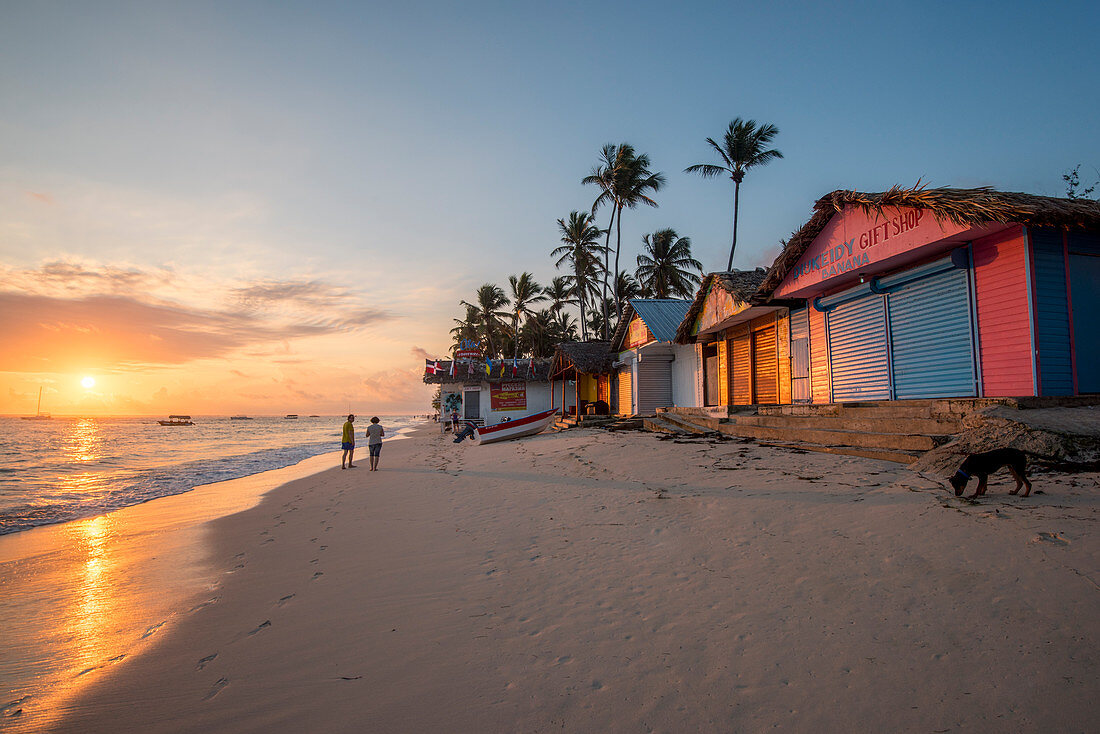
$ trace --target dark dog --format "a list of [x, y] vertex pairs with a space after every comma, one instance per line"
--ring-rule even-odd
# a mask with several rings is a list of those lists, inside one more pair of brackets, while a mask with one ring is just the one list
[[1033, 486], [1026, 476], [1026, 456], [1021, 450], [1010, 448], [1005, 448], [967, 456], [959, 469], [949, 480], [954, 489], [955, 496], [961, 496], [969, 480], [974, 477], [978, 478], [978, 484], [972, 498], [981, 496], [986, 493], [988, 476], [1003, 467], [1007, 467], [1017, 482], [1016, 488], [1009, 492], [1013, 495], [1017, 494], [1022, 486], [1026, 486], [1026, 490], [1022, 496], [1028, 497]]

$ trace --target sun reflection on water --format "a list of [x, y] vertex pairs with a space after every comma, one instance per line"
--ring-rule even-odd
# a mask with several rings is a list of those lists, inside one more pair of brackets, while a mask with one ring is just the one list
[[65, 458], [75, 462], [88, 462], [98, 460], [101, 456], [102, 439], [97, 420], [89, 418], [83, 418], [69, 424], [64, 437], [63, 454]]

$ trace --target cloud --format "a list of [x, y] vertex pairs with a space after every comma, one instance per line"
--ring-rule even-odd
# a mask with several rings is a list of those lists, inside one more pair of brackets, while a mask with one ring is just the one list
[[183, 363], [197, 359], [225, 357], [242, 349], [266, 356], [296, 354], [292, 340], [363, 330], [394, 318], [388, 313], [363, 302], [360, 295], [342, 286], [318, 280], [271, 280], [249, 285], [219, 283], [213, 279], [182, 278], [170, 269], [106, 265], [72, 259], [55, 259], [33, 268], [17, 269], [0, 264], [0, 314], [5, 326], [5, 347], [0, 355], [0, 370], [43, 372], [91, 366], [122, 369]]
[[48, 193], [35, 192], [31, 191], [25, 191], [26, 195], [30, 198], [42, 203], [53, 206], [54, 202], [53, 197]]
[[430, 354], [424, 349], [418, 346], [411, 346], [410, 352], [414, 358], [427, 360], [432, 358]]
[[[0, 354], [0, 370], [38, 372], [66, 371], [92, 365], [116, 369], [133, 369], [156, 365], [182, 364], [200, 358], [225, 357], [244, 348], [264, 343], [328, 334], [367, 326], [373, 322], [365, 313], [352, 325], [337, 320], [304, 320], [297, 323], [275, 323], [258, 314], [193, 308], [146, 302], [126, 296], [104, 295], [73, 299], [0, 292], [0, 310], [5, 326], [5, 347]], [[374, 311], [377, 321], [387, 318], [381, 311]]]

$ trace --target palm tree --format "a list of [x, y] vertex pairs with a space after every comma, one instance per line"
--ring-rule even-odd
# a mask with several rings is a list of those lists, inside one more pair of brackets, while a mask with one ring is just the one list
[[747, 170], [754, 167], [765, 165], [774, 159], [783, 157], [782, 153], [777, 150], [765, 148], [779, 132], [773, 124], [765, 124], [758, 127], [754, 120], [743, 121], [739, 116], [731, 122], [724, 138], [723, 145], [708, 137], [706, 141], [719, 155], [725, 165], [698, 164], [687, 167], [684, 172], [700, 174], [703, 178], [713, 178], [728, 173], [735, 184], [733, 234], [730, 256], [727, 271], [732, 270], [734, 253], [736, 247], [739, 198], [739, 188]]
[[519, 345], [519, 327], [520, 321], [530, 317], [534, 313], [530, 305], [547, 300], [542, 288], [535, 280], [533, 275], [525, 271], [518, 277], [514, 275], [508, 277], [511, 291], [511, 309], [513, 321], [514, 349], [514, 359], [518, 359]]
[[453, 337], [454, 345], [457, 348], [463, 340], [478, 341], [478, 328], [479, 316], [478, 311], [475, 307], [467, 305], [466, 310], [466, 315], [464, 319], [452, 319], [457, 324], [450, 331]]
[[572, 297], [572, 289], [568, 277], [558, 276], [552, 279], [551, 284], [543, 289], [543, 293], [547, 298], [549, 302], [549, 311], [554, 315], [565, 306], [574, 304], [575, 300]]
[[[643, 291], [637, 280], [627, 272], [620, 272], [616, 280], [616, 291], [621, 293], [623, 302], [627, 301], [634, 298], [640, 298], [646, 295]], [[620, 306], [619, 314], [622, 310]]]
[[[657, 192], [665, 184], [665, 177], [660, 173], [655, 173], [650, 170], [650, 160], [647, 154], [637, 155], [631, 145], [624, 143], [618, 146], [617, 166], [613, 176], [614, 196], [616, 203], [616, 251], [614, 271], [617, 284], [619, 271], [619, 261], [621, 249], [621, 221], [623, 208], [635, 209], [641, 203], [656, 208], [658, 204], [646, 192]], [[616, 289], [615, 296], [616, 308], [621, 312], [623, 301], [622, 295]]]
[[554, 249], [550, 255], [558, 258], [555, 264], [559, 268], [567, 262], [571, 269], [571, 275], [567, 276], [572, 288], [572, 294], [580, 305], [582, 331], [586, 333], [585, 312], [590, 295], [596, 295], [601, 271], [599, 256], [603, 248], [598, 242], [598, 236], [603, 233], [594, 223], [594, 217], [589, 213], [572, 211], [568, 220], [558, 219], [562, 245]]
[[502, 319], [509, 317], [509, 312], [501, 310], [511, 303], [508, 298], [500, 287], [490, 283], [486, 283], [478, 288], [475, 305], [461, 300], [460, 304], [476, 311], [478, 326], [486, 341], [486, 357], [493, 357], [497, 356], [495, 336], [503, 329]]
[[[642, 288], [648, 291], [656, 298], [668, 298], [674, 296], [685, 298], [691, 298], [701, 281], [702, 264], [691, 256], [691, 242], [689, 237], [679, 237], [673, 229], [667, 228], [643, 236], [644, 253], [637, 257], [637, 279]], [[699, 271], [698, 275], [687, 268]]]
[[553, 326], [553, 312], [549, 309], [542, 309], [529, 316], [521, 330], [524, 339], [531, 347], [531, 355], [534, 359], [548, 356], [554, 345], [552, 338]]
[[582, 179], [582, 185], [595, 184], [601, 191], [591, 207], [593, 217], [601, 205], [608, 203], [612, 204], [609, 224], [605, 231], [604, 259], [602, 301], [605, 332], [601, 335], [604, 340], [608, 339], [606, 328], [608, 317], [608, 302], [607, 298], [608, 284], [607, 279], [610, 269], [608, 260], [610, 249], [610, 235], [617, 211], [617, 200], [615, 194], [615, 172], [619, 163], [619, 146], [607, 142], [601, 149], [599, 162], [593, 168], [590, 174]]
[[553, 317], [551, 331], [552, 338], [555, 343], [559, 343], [569, 341], [576, 341], [578, 337], [577, 332], [577, 320], [567, 312], [563, 310]]

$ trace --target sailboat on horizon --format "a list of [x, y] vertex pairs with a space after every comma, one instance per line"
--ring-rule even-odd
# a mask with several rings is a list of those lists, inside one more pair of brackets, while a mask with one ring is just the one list
[[43, 388], [40, 386], [36, 411], [36, 415], [32, 416], [21, 416], [21, 419], [26, 420], [50, 420], [51, 417], [50, 413], [42, 413], [40, 409], [41, 407], [41, 401]]

